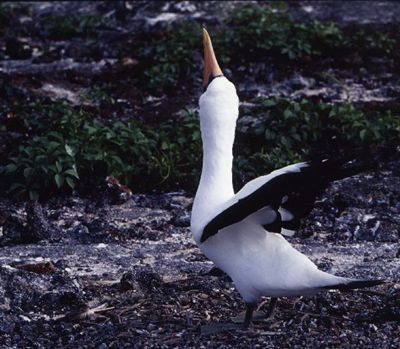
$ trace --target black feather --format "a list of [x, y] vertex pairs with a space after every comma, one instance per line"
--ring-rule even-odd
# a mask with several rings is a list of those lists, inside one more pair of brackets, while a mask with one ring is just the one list
[[341, 283], [336, 285], [320, 287], [323, 289], [336, 289], [342, 291], [346, 291], [348, 290], [361, 288], [370, 287], [382, 284], [386, 282], [385, 280], [380, 280], [374, 279], [376, 280], [356, 280], [345, 283]]
[[[300, 225], [300, 220], [308, 215], [312, 210], [315, 200], [323, 191], [331, 181], [344, 178], [359, 173], [367, 168], [362, 165], [347, 163], [343, 160], [326, 160], [309, 162], [298, 171], [294, 171], [281, 174], [271, 179], [249, 195], [241, 199], [236, 203], [229, 207], [211, 220], [205, 227], [200, 241], [203, 242], [225, 227], [241, 221], [251, 214], [265, 207], [269, 206], [278, 213], [279, 206], [288, 211], [293, 217], [291, 220], [282, 220], [279, 214], [275, 221], [264, 226], [267, 231], [280, 232], [282, 228], [293, 230], [297, 230]], [[286, 195], [287, 199], [283, 204], [282, 200]]]
[[276, 212], [277, 215], [274, 221], [270, 223], [266, 224], [263, 225], [263, 228], [268, 231], [276, 233], [281, 233], [282, 225], [281, 214], [278, 212]]

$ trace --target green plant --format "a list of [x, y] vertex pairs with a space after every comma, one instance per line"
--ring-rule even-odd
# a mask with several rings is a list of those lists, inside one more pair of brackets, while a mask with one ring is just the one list
[[285, 98], [260, 98], [257, 109], [250, 111], [256, 118], [246, 127], [239, 128], [237, 149], [240, 149], [236, 162], [236, 171], [247, 173], [247, 177], [254, 177], [266, 172], [293, 162], [315, 157], [337, 156], [340, 152], [351, 154], [355, 148], [370, 149], [378, 145], [397, 144], [400, 134], [400, 119], [389, 112], [368, 116], [350, 104], [329, 105], [324, 103], [317, 104], [305, 99], [291, 101]]
[[101, 16], [88, 14], [89, 13], [81, 13], [74, 15], [50, 15], [46, 16], [42, 19], [43, 27], [52, 37], [59, 39], [64, 39], [68, 38], [72, 36], [84, 36], [92, 33], [94, 29], [98, 27], [104, 23], [104, 20]]
[[[288, 12], [284, 3], [279, 2], [263, 6], [252, 4], [247, 4], [232, 11], [224, 23], [219, 29], [212, 32], [213, 43], [217, 51], [218, 58], [221, 63], [230, 65], [243, 64], [247, 65], [251, 62], [264, 61], [268, 57], [279, 62], [283, 60], [286, 64], [295, 62], [306, 57], [335, 56], [344, 56], [358, 50], [368, 54], [389, 54], [394, 48], [395, 40], [391, 38], [385, 33], [367, 32], [362, 30], [355, 33], [344, 31], [333, 23], [322, 23], [317, 21], [307, 22], [296, 22]], [[144, 71], [145, 86], [151, 91], [162, 90], [176, 86], [181, 81], [199, 71], [199, 60], [195, 58], [194, 52], [201, 53], [201, 30], [199, 25], [188, 22], [180, 22], [171, 29], [152, 41], [143, 43], [141, 51], [142, 60], [147, 62], [148, 66]]]
[[111, 95], [111, 84], [109, 83], [99, 85], [95, 85], [86, 90], [80, 97], [81, 101], [86, 102], [95, 103], [101, 105], [111, 105], [115, 104], [115, 100]]
[[293, 60], [307, 56], [338, 55], [351, 53], [356, 48], [369, 53], [382, 54], [388, 54], [393, 50], [395, 41], [385, 33], [379, 32], [368, 32], [362, 29], [356, 33], [346, 32], [333, 23], [326, 24], [317, 21], [297, 23], [287, 11], [284, 4], [278, 3], [279, 7], [264, 7], [252, 4], [245, 5], [232, 13], [227, 22], [228, 27], [223, 33], [221, 40], [225, 49], [232, 48], [235, 52], [226, 52], [224, 59], [237, 56], [236, 52], [240, 53], [241, 60], [246, 60], [250, 57], [260, 59], [264, 59], [266, 55], [276, 55], [289, 60]]
[[[327, 48], [331, 49], [339, 45], [342, 41], [342, 31], [334, 24], [323, 24], [317, 21], [306, 23], [296, 23], [281, 3], [280, 8], [263, 7], [251, 4], [248, 4], [233, 12], [227, 22], [227, 28], [224, 32], [223, 41], [225, 47], [231, 47], [236, 52], [240, 52], [243, 60], [249, 57], [254, 57], [258, 59], [263, 59], [266, 54], [273, 55], [277, 55], [292, 60], [308, 55], [321, 55], [322, 51]], [[235, 57], [231, 52], [228, 56]]]
[[29, 196], [33, 200], [50, 195], [58, 191], [72, 190], [77, 186], [93, 185], [106, 176], [113, 175], [123, 182], [141, 191], [165, 182], [173, 182], [177, 180], [185, 180], [193, 175], [193, 166], [200, 157], [200, 140], [197, 116], [193, 113], [184, 111], [178, 120], [163, 123], [156, 129], [135, 121], [125, 122], [107, 122], [96, 120], [82, 110], [75, 110], [64, 103], [58, 103], [50, 107], [47, 111], [53, 121], [51, 125], [43, 119], [34, 126], [38, 135], [19, 146], [0, 167], [1, 186], [8, 194], [23, 197]]
[[197, 113], [187, 110], [183, 110], [180, 116], [177, 120], [163, 124], [155, 135], [153, 130], [153, 137], [158, 139], [157, 148], [160, 149], [159, 157], [160, 161], [160, 172], [164, 181], [170, 178], [175, 182], [180, 178], [190, 180], [198, 175], [201, 155], [201, 138], [199, 126], [199, 119]]
[[50, 190], [50, 194], [55, 188], [60, 189], [66, 185], [73, 189], [79, 177], [76, 167], [73, 148], [64, 140], [60, 134], [54, 132], [44, 137], [38, 137], [24, 145], [20, 146], [14, 156], [10, 156], [8, 164], [0, 168], [1, 173], [13, 181], [7, 188], [8, 193], [12, 194], [18, 197], [23, 197], [28, 195], [31, 200], [37, 200], [41, 191]]
[[[8, 194], [35, 199], [78, 187], [92, 186], [107, 175], [113, 175], [139, 192], [154, 187], [164, 188], [184, 185], [189, 188], [194, 188], [200, 171], [201, 145], [198, 114], [184, 109], [177, 120], [165, 121], [155, 128], [136, 121], [122, 122], [99, 121], [80, 109], [76, 110], [62, 102], [47, 107], [47, 115], [54, 121], [50, 124], [44, 116], [33, 126], [37, 136], [20, 145], [0, 166], [1, 186]], [[368, 116], [349, 104], [331, 105], [303, 100], [292, 101], [282, 98], [260, 98], [257, 103], [257, 107], [251, 110], [252, 121], [244, 126], [244, 118], [239, 120], [235, 150], [234, 170], [237, 178], [249, 179], [290, 163], [316, 156], [328, 156], [341, 151], [345, 153], [359, 147], [366, 149], [383, 144], [397, 144], [400, 134], [400, 120], [390, 112]], [[244, 116], [251, 112], [244, 110]], [[43, 105], [37, 104], [43, 110]]]
[[390, 37], [387, 33], [374, 31], [368, 34], [365, 30], [361, 29], [362, 30], [357, 31], [354, 36], [350, 40], [350, 37], [347, 38], [347, 45], [350, 47], [356, 43], [363, 48], [367, 54], [375, 53], [373, 54], [390, 54], [393, 50], [396, 44], [396, 40]]
[[153, 41], [150, 45], [150, 50], [145, 49], [146, 53], [142, 52], [144, 56], [152, 61], [152, 65], [144, 73], [147, 80], [147, 84], [150, 89], [157, 89], [174, 86], [179, 80], [189, 76], [195, 67], [195, 62], [193, 59], [194, 50], [201, 51], [201, 29], [199, 25], [187, 22], [182, 22], [170, 31], [161, 39]]

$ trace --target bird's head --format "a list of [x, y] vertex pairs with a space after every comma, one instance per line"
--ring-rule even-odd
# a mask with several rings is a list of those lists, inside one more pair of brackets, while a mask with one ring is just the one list
[[204, 63], [203, 82], [205, 90], [203, 94], [201, 95], [199, 103], [200, 107], [200, 116], [202, 127], [213, 128], [222, 128], [230, 122], [235, 126], [238, 115], [239, 102], [235, 87], [224, 75], [220, 67], [216, 58], [210, 37], [206, 29], [203, 28]]

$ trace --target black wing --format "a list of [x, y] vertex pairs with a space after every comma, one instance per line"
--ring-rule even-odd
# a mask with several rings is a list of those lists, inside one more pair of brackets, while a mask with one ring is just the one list
[[[274, 220], [263, 226], [268, 231], [280, 233], [282, 229], [293, 230], [297, 230], [300, 225], [300, 220], [305, 217], [311, 212], [316, 198], [327, 186], [331, 181], [347, 177], [356, 174], [366, 168], [358, 166], [343, 167], [345, 161], [341, 161], [323, 160], [323, 161], [303, 163], [270, 179], [248, 195], [240, 199], [215, 217], [205, 226], [201, 239], [201, 243], [205, 241], [210, 237], [216, 234], [223, 228], [243, 220], [251, 214], [256, 212], [265, 207], [268, 207], [276, 213]], [[281, 212], [287, 212], [286, 217], [282, 217]]]

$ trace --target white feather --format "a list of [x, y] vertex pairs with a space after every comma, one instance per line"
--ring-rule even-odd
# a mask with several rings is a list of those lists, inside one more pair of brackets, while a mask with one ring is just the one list
[[[290, 165], [250, 181], [235, 196], [232, 184], [232, 152], [239, 102], [234, 85], [225, 78], [215, 78], [200, 99], [200, 119], [203, 144], [203, 163], [201, 179], [195, 198], [192, 211], [191, 228], [196, 242], [207, 257], [231, 277], [240, 293], [246, 302], [256, 301], [262, 296], [283, 296], [309, 294], [315, 293], [319, 287], [337, 284], [345, 279], [320, 271], [307, 257], [292, 247], [282, 235], [265, 231], [262, 225], [273, 221], [276, 214], [269, 206], [265, 207], [251, 214], [241, 221], [221, 229], [217, 234], [210, 237], [203, 243], [199, 243], [204, 228], [210, 220], [238, 201], [252, 193], [274, 177], [287, 172], [298, 172], [302, 167], [309, 166], [305, 163]], [[280, 212], [284, 220], [291, 220], [290, 213], [282, 208]]]

